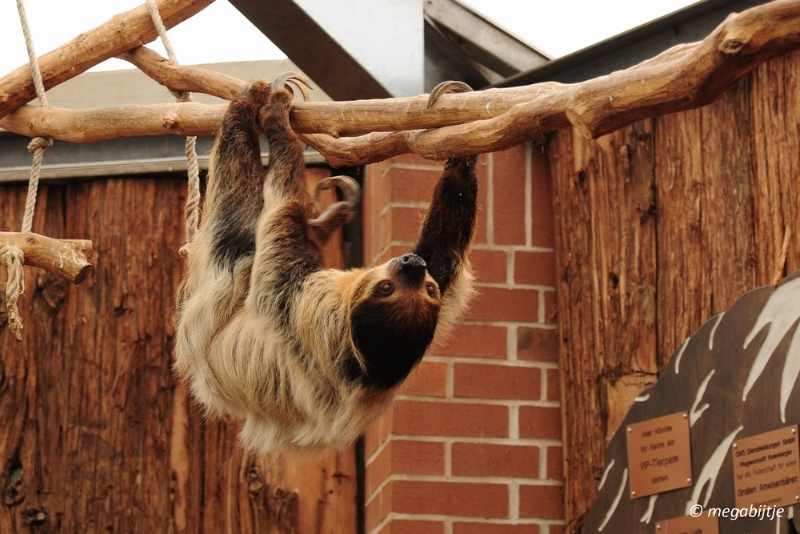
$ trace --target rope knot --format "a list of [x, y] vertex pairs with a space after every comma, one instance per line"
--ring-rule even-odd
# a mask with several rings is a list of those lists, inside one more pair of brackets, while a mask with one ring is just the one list
[[35, 153], [37, 149], [45, 150], [49, 148], [53, 145], [53, 139], [48, 137], [34, 137], [30, 142], [27, 147], [30, 153]]

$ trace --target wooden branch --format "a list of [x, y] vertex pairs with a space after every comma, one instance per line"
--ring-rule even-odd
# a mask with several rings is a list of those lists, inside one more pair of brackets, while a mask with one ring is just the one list
[[81, 283], [92, 271], [91, 261], [93, 250], [93, 245], [91, 241], [83, 240], [55, 239], [32, 233], [22, 233], [0, 232], [0, 246], [13, 245], [22, 250], [25, 264], [41, 268], [77, 285]]
[[[733, 82], [767, 60], [800, 47], [800, 0], [778, 0], [729, 17], [709, 37], [698, 43], [679, 45], [632, 68], [574, 85], [544, 83], [523, 87], [444, 95], [429, 110], [426, 95], [410, 98], [317, 103], [296, 102], [291, 117], [293, 128], [335, 165], [358, 165], [413, 151], [433, 160], [479, 152], [501, 150], [572, 123], [586, 138], [598, 137], [643, 118], [698, 107], [717, 99]], [[29, 136], [42, 135], [77, 142], [89, 142], [105, 138], [164, 134], [213, 135], [224, 113], [225, 105], [209, 106], [193, 103], [73, 111], [25, 107], [0, 121], [0, 127]], [[171, 67], [152, 52], [142, 48], [124, 56], [161, 83], [173, 89], [203, 92], [228, 98], [243, 87], [244, 82], [197, 67]], [[344, 138], [340, 136], [366, 133], [362, 137]]]
[[[68, 43], [38, 58], [45, 88], [49, 89], [83, 72], [107, 59], [155, 39], [158, 35], [148, 11], [144, 4], [132, 10], [115, 16], [106, 23], [80, 35]], [[0, 79], [0, 119], [36, 97], [29, 66], [25, 65], [17, 69]], [[210, 4], [214, 0], [158, 0], [157, 4], [165, 27], [169, 29], [197, 13]]]
[[128, 61], [150, 77], [165, 86], [172, 91], [187, 92], [194, 92], [207, 94], [228, 100], [232, 100], [248, 83], [234, 77], [195, 66], [172, 66], [167, 59], [146, 47], [141, 46], [121, 54], [119, 58]]
[[[378, 100], [364, 100], [345, 102], [296, 102], [293, 106], [291, 118], [292, 128], [299, 133], [323, 133], [333, 137], [387, 131], [397, 131], [433, 128], [498, 117], [516, 105], [562, 89], [563, 85], [556, 83], [546, 83], [528, 87], [504, 89], [491, 89], [480, 92], [452, 94], [443, 95], [432, 109], [428, 108], [428, 95], [405, 98]], [[174, 91], [198, 92], [230, 100], [248, 84], [244, 81], [200, 67], [171, 67], [167, 59], [145, 47], [140, 47], [119, 57], [132, 63], [155, 81]]]
[[137, 105], [81, 110], [74, 110], [52, 107], [44, 108], [28, 105], [24, 106], [0, 120], [0, 127], [12, 132], [31, 137], [44, 136], [59, 140], [77, 143], [89, 143], [106, 139], [143, 136], [156, 136], [172, 134], [181, 135], [215, 135], [228, 104], [208, 105], [192, 102], [186, 103], [170, 103], [150, 105]]
[[733, 83], [767, 60], [786, 53], [800, 46], [800, 3], [796, 0], [777, 0], [730, 16], [713, 32], [703, 40], [692, 45], [679, 45], [650, 60], [629, 69], [593, 79], [581, 84], [565, 108], [571, 123], [587, 138], [597, 138], [641, 119], [701, 107], [714, 101]]

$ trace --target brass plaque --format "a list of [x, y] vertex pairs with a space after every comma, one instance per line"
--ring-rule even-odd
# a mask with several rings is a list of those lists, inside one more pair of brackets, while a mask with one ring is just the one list
[[755, 506], [781, 507], [796, 504], [800, 495], [800, 475], [799, 452], [797, 436], [798, 426], [794, 425], [735, 441], [732, 446], [733, 466], [736, 508]]
[[678, 517], [662, 521], [656, 523], [655, 531], [659, 534], [719, 534], [719, 519], [716, 517], [712, 517], [705, 513], [696, 517], [691, 515]]
[[630, 498], [635, 499], [692, 485], [691, 447], [690, 442], [688, 412], [679, 412], [674, 414], [648, 420], [626, 426], [628, 467], [630, 476]]

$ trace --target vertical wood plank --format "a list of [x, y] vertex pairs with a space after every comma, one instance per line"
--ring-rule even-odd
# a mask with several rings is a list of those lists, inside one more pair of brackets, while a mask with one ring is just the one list
[[765, 282], [756, 280], [755, 269], [753, 193], [751, 189], [752, 166], [749, 80], [745, 79], [729, 89], [719, 101], [700, 109], [656, 118], [656, 181], [658, 193], [658, 298], [659, 368], [664, 369], [670, 356], [691, 333], [710, 317], [729, 308], [741, 294]]
[[764, 63], [750, 74], [753, 97], [752, 111], [754, 170], [752, 178], [754, 198], [755, 245], [756, 273], [759, 284], [771, 283], [787, 229], [790, 233], [784, 275], [800, 268], [800, 164], [799, 158], [800, 150], [800, 52], [795, 52]]
[[642, 386], [655, 381], [657, 366], [655, 350], [655, 228], [652, 121], [643, 121], [594, 142], [587, 142], [569, 130], [559, 131], [549, 145], [553, 181], [560, 333], [561, 337], [559, 366], [562, 379], [562, 404], [564, 428], [565, 458], [570, 476], [565, 487], [568, 524], [575, 529], [594, 498], [601, 474], [604, 446]]

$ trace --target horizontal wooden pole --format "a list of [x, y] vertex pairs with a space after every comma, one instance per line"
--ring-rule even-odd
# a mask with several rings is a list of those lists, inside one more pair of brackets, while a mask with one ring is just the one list
[[[528, 87], [493, 89], [477, 92], [445, 94], [440, 97], [432, 107], [428, 107], [428, 95], [403, 98], [338, 102], [294, 102], [290, 122], [297, 133], [323, 133], [332, 137], [336, 137], [377, 132], [436, 128], [498, 117], [515, 106], [552, 93], [563, 91], [564, 85], [557, 83], [546, 83]], [[156, 81], [173, 91], [197, 92], [230, 100], [248, 85], [244, 81], [200, 67], [171, 66], [167, 60], [146, 47], [140, 47], [119, 57], [130, 62]]]
[[23, 251], [25, 264], [41, 268], [75, 284], [80, 284], [92, 271], [91, 260], [94, 246], [90, 240], [55, 239], [33, 233], [0, 232], [0, 246], [13, 245]]
[[144, 136], [179, 135], [215, 135], [228, 104], [208, 105], [194, 102], [145, 105], [136, 105], [78, 110], [52, 107], [24, 106], [0, 120], [0, 128], [30, 137], [41, 136], [76, 143], [90, 143], [107, 139]]
[[[137, 8], [115, 16], [105, 23], [80, 35], [66, 44], [41, 56], [38, 60], [45, 88], [49, 89], [82, 73], [105, 60], [116, 56], [143, 44], [153, 41], [158, 35], [146, 5], [143, 4]], [[23, 65], [0, 79], [0, 118], [33, 100], [36, 96], [29, 65]], [[168, 29], [189, 18], [211, 4], [214, 0], [157, 0], [156, 3], [165, 26]]]

